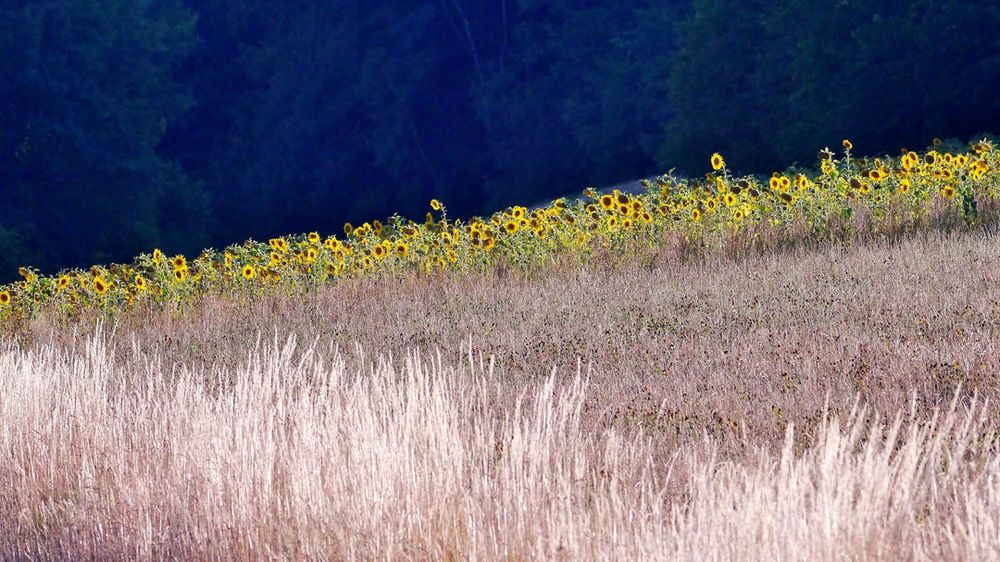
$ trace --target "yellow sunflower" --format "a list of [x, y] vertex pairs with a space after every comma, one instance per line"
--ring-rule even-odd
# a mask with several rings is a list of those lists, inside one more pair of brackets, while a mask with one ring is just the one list
[[93, 280], [93, 287], [97, 292], [98, 294], [103, 295], [107, 293], [109, 289], [109, 285], [107, 281], [101, 276], [96, 276]]
[[711, 165], [713, 170], [717, 171], [725, 167], [725, 161], [721, 154], [715, 152], [711, 157]]

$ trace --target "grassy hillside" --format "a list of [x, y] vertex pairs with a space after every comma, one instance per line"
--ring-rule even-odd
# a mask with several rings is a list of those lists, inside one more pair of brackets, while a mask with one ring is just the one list
[[356, 558], [425, 559], [994, 559], [1000, 556], [1000, 440], [996, 394], [1000, 373], [1000, 243], [989, 231], [925, 232], [893, 239], [810, 244], [692, 255], [684, 248], [615, 259], [561, 260], [546, 268], [491, 267], [455, 275], [361, 275], [301, 291], [270, 291], [242, 302], [226, 293], [193, 294], [185, 314], [148, 303], [102, 324], [78, 322], [68, 330], [59, 314], [36, 314], [0, 350], [0, 556], [51, 559], [323, 559]]

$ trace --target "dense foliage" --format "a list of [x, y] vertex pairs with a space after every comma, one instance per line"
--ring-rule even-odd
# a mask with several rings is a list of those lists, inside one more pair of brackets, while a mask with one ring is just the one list
[[675, 167], [683, 174], [697, 173], [705, 154], [720, 149], [734, 172], [768, 173], [790, 162], [811, 162], [811, 149], [851, 135], [867, 154], [921, 145], [933, 134], [969, 139], [1000, 127], [1000, 7], [988, 1], [928, 0], [888, 1], [568, 0], [309, 0], [298, 2], [203, 0], [11, 0], [0, 14], [0, 217], [0, 277], [14, 278], [18, 264], [32, 263], [47, 271], [125, 259], [152, 245], [187, 253], [249, 237], [266, 238], [311, 228], [332, 231], [344, 222], [393, 213], [420, 217], [427, 199], [444, 199], [455, 216], [484, 215], [513, 204], [546, 200], [588, 185], [604, 185]]

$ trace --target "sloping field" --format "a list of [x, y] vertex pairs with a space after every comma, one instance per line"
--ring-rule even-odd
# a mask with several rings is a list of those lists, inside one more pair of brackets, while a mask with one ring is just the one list
[[565, 266], [527, 273], [502, 268], [476, 274], [352, 278], [300, 295], [274, 293], [243, 304], [207, 296], [182, 316], [158, 308], [134, 309], [111, 326], [70, 328], [41, 315], [0, 351], [0, 557], [30, 559], [708, 559], [729, 560], [930, 559], [1000, 559], [1000, 439], [996, 433], [1000, 379], [1000, 240], [989, 235], [922, 234], [902, 242], [826, 246], [739, 258], [636, 260], [614, 266]]

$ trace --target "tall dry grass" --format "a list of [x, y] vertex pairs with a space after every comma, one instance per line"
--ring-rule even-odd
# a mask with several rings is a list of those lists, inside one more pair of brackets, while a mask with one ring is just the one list
[[803, 248], [728, 258], [636, 260], [614, 266], [556, 267], [546, 272], [349, 281], [311, 295], [273, 295], [245, 304], [210, 298], [182, 315], [150, 311], [127, 316], [115, 325], [69, 324], [45, 317], [0, 344], [0, 559], [785, 559], [1000, 559], [1000, 407], [1000, 245], [992, 236], [927, 234], [906, 241]]
[[[808, 445], [825, 408], [846, 417], [857, 396], [879, 412], [890, 413], [907, 407], [914, 393], [921, 412], [947, 404], [961, 387], [963, 401], [973, 392], [993, 393], [1000, 388], [1000, 240], [996, 236], [929, 234], [896, 243], [878, 242], [750, 254], [738, 259], [715, 257], [689, 262], [663, 257], [645, 264], [637, 258], [618, 266], [562, 266], [530, 274], [508, 271], [462, 276], [348, 281], [303, 295], [274, 294], [246, 304], [211, 297], [181, 315], [142, 311], [122, 319], [106, 338], [121, 362], [132, 361], [133, 348], [160, 355], [165, 363], [235, 369], [258, 338], [297, 336], [298, 341], [350, 349], [359, 344], [370, 356], [393, 356], [396, 368], [409, 350], [441, 354], [449, 364], [461, 363], [470, 352], [493, 358], [506, 374], [501, 383], [512, 394], [556, 368], [558, 378], [589, 369], [592, 387], [582, 414], [591, 427], [643, 428], [667, 449], [701, 439], [706, 430], [730, 454], [740, 453], [747, 436], [778, 449], [788, 422], [798, 425], [797, 446]], [[53, 346], [67, 353], [77, 352], [94, 330], [94, 324], [63, 325], [43, 316], [18, 340], [22, 348]], [[990, 413], [1000, 416], [996, 400]]]
[[995, 428], [978, 400], [918, 422], [901, 413], [886, 424], [860, 411], [824, 422], [814, 445], [796, 453], [791, 425], [782, 451], [760, 451], [750, 463], [720, 458], [710, 442], [681, 446], [659, 461], [653, 441], [640, 432], [594, 431], [581, 417], [589, 384], [578, 376], [561, 383], [548, 376], [513, 398], [504, 391], [503, 372], [472, 361], [456, 366], [410, 354], [400, 367], [311, 348], [297, 355], [292, 345], [262, 345], [231, 371], [182, 368], [140, 354], [124, 365], [99, 340], [89, 340], [85, 353], [65, 355], [46, 348], [34, 351], [4, 350], [0, 357], [0, 555], [10, 559], [512, 559], [679, 560], [988, 559], [1000, 558], [1000, 453]]

